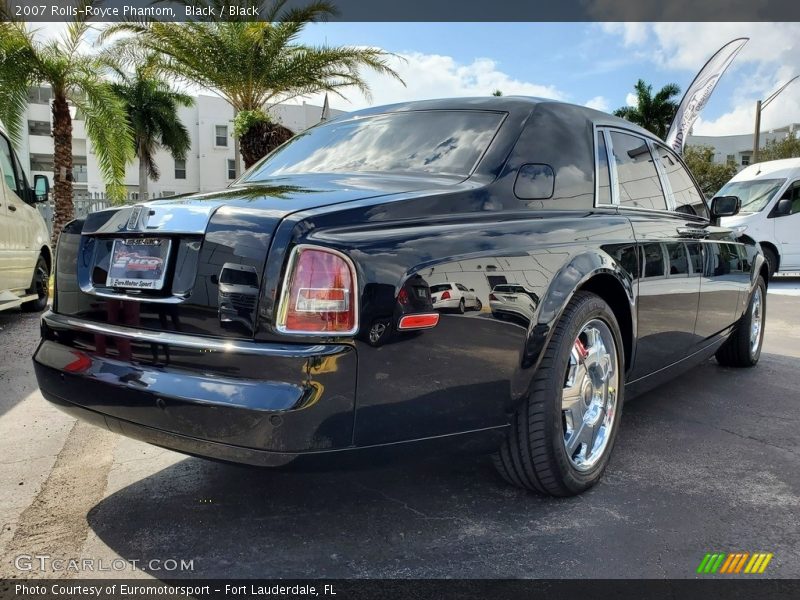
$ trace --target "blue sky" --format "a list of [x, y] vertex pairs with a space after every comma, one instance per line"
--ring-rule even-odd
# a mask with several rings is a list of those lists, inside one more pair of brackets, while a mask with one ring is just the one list
[[[506, 93], [539, 93], [608, 110], [624, 105], [635, 81], [642, 77], [656, 88], [673, 81], [685, 89], [708, 57], [725, 42], [739, 36], [752, 37], [716, 90], [695, 129], [697, 133], [728, 134], [750, 132], [755, 101], [767, 95], [789, 77], [795, 67], [800, 75], [800, 24], [699, 23], [621, 24], [575, 23], [323, 23], [310, 26], [302, 35], [302, 42], [376, 46], [404, 56], [409, 60], [400, 67], [409, 87], [404, 90], [373, 77], [374, 103], [463, 93], [488, 94], [494, 89], [481, 87], [494, 83]], [[765, 127], [776, 127], [800, 119], [800, 81], [764, 112]], [[335, 108], [352, 109], [368, 103], [356, 93], [348, 95], [350, 103], [334, 98], [330, 101]]]
[[[671, 81], [685, 89], [708, 58], [725, 43], [737, 37], [751, 38], [723, 78], [694, 127], [694, 133], [702, 135], [728, 135], [752, 132], [756, 100], [765, 98], [800, 71], [800, 23], [317, 23], [308, 26], [301, 35], [300, 42], [315, 44], [375, 46], [403, 57], [390, 62], [407, 83], [406, 88], [387, 77], [365, 74], [373, 93], [368, 100], [355, 91], [346, 93], [347, 101], [331, 96], [332, 107], [348, 111], [366, 106], [437, 97], [487, 95], [497, 88], [506, 93], [550, 97], [609, 111], [629, 103], [635, 81], [641, 77], [657, 89]], [[778, 97], [762, 115], [762, 130], [800, 122], [800, 80]], [[35, 25], [45, 37], [59, 34], [65, 24], [48, 23]], [[306, 101], [321, 105], [322, 96], [309, 96]]]

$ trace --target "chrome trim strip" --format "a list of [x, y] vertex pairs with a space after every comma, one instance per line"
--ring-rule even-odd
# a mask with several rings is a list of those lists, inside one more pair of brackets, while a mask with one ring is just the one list
[[43, 322], [54, 329], [78, 330], [94, 334], [114, 336], [144, 343], [159, 344], [190, 349], [239, 354], [304, 358], [338, 354], [346, 347], [341, 344], [327, 345], [323, 344], [305, 345], [264, 343], [241, 340], [226, 340], [169, 332], [160, 332], [141, 330], [112, 324], [98, 323], [49, 312], [42, 316]]
[[647, 139], [646, 141], [654, 164], [656, 168], [662, 190], [662, 194], [664, 195], [668, 212], [677, 212], [675, 209], [676, 205], [673, 191], [663, 164], [662, 164], [660, 155], [657, 153], [658, 149], [657, 144], [651, 140]]

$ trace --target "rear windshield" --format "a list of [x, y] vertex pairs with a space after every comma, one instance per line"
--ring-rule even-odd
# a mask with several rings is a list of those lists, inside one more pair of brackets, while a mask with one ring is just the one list
[[508, 285], [498, 285], [492, 290], [496, 292], [515, 293], [525, 293], [524, 288], [520, 286]]
[[458, 111], [434, 110], [401, 112], [349, 119], [314, 127], [297, 136], [268, 157], [242, 180], [246, 182], [259, 181], [271, 176], [306, 173], [350, 173], [367, 172], [390, 173], [425, 173], [466, 177], [472, 171], [492, 140], [503, 118], [504, 114], [484, 111]]
[[753, 213], [762, 210], [769, 202], [786, 181], [786, 179], [761, 179], [757, 180], [729, 182], [715, 196], [738, 196], [741, 201], [740, 213]]
[[447, 283], [449, 284], [438, 284], [430, 287], [431, 294], [432, 293], [437, 293], [442, 291], [451, 289], [451, 284]]

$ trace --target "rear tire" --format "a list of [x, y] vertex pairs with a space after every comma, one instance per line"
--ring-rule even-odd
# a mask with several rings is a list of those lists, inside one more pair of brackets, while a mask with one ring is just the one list
[[483, 307], [482, 302], [480, 299], [477, 299], [476, 302], [475, 310], [477, 311], [481, 311]]
[[465, 302], [463, 298], [462, 298], [459, 303], [457, 310], [459, 314], [465, 314]]
[[777, 255], [772, 249], [768, 248], [761, 248], [766, 261], [768, 270], [768, 279], [771, 280], [776, 272], [779, 264]]
[[733, 332], [723, 345], [716, 351], [716, 359], [720, 365], [741, 368], [751, 367], [756, 365], [760, 357], [763, 341], [766, 312], [766, 285], [762, 277], [758, 277], [756, 285], [747, 308]]
[[37, 299], [27, 302], [21, 304], [21, 310], [25, 312], [41, 312], [47, 307], [49, 300], [49, 270], [46, 259], [40, 254], [34, 272], [31, 288], [26, 292], [29, 294], [37, 294]]
[[515, 486], [554, 496], [572, 496], [587, 490], [599, 481], [608, 463], [620, 421], [624, 387], [624, 363], [620, 330], [614, 313], [603, 299], [592, 293], [576, 292], [556, 326], [531, 385], [529, 395], [514, 417], [506, 440], [494, 457], [495, 466], [505, 480]]

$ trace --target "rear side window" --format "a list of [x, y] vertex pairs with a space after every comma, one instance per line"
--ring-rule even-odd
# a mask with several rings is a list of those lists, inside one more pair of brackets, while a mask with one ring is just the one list
[[675, 155], [665, 147], [658, 145], [659, 159], [667, 178], [674, 202], [675, 211], [691, 215], [708, 218], [708, 211], [704, 201], [690, 175]]
[[666, 201], [661, 186], [657, 170], [647, 144], [643, 138], [619, 132], [611, 131], [612, 156], [616, 166], [619, 191], [619, 206], [649, 209], [667, 210]]

